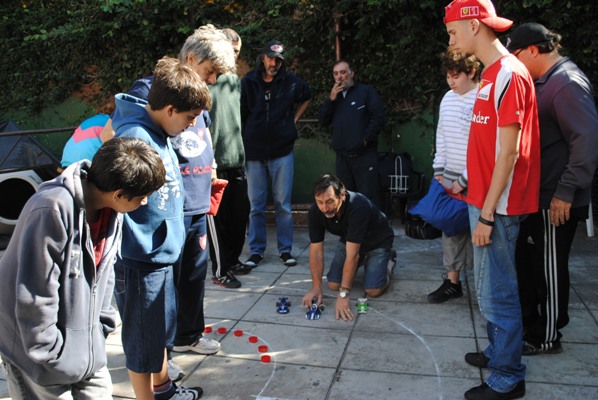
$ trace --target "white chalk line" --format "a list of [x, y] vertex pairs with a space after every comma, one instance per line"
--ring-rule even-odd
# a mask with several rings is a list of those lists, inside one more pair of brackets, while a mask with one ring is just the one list
[[385, 314], [375, 309], [370, 306], [368, 311], [373, 311], [390, 321], [398, 325], [410, 333], [418, 339], [424, 346], [430, 355], [435, 367], [437, 380], [437, 384], [439, 388], [439, 400], [443, 400], [444, 396], [443, 397], [442, 384], [442, 379], [440, 373], [440, 369], [437, 361], [432, 350], [431, 349], [424, 338], [416, 333], [415, 331], [400, 321], [393, 319], [389, 317]]
[[[436, 371], [437, 384], [439, 388], [439, 400], [443, 400], [444, 398], [442, 388], [442, 380], [438, 363], [431, 348], [429, 346], [424, 338], [402, 322], [391, 318], [385, 314], [369, 306], [369, 311], [373, 311], [388, 320], [400, 326], [418, 339], [424, 346], [430, 355]], [[294, 399], [262, 396], [262, 395], [269, 385], [276, 373], [277, 365], [273, 355], [272, 358], [272, 371], [267, 381], [257, 395], [251, 395], [258, 400], [292, 400]], [[269, 350], [271, 350], [269, 344], [265, 340], [258, 336], [256, 336], [261, 341], [267, 345]], [[305, 289], [285, 288], [290, 291], [300, 291], [305, 292]], [[250, 336], [255, 336], [249, 332], [243, 331], [243, 336], [247, 335]], [[280, 288], [275, 286], [270, 286], [269, 289]], [[322, 297], [335, 297], [330, 295], [325, 295]]]

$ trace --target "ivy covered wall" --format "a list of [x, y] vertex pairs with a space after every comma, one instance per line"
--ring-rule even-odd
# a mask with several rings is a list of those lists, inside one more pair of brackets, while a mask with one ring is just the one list
[[[286, 44], [289, 67], [309, 83], [316, 97], [305, 116], [315, 118], [319, 104], [329, 93], [332, 81], [331, 71], [339, 43], [341, 57], [352, 62], [356, 70], [356, 78], [377, 88], [385, 104], [387, 119], [380, 150], [409, 151], [415, 154], [415, 165], [421, 169], [430, 164], [433, 147], [437, 105], [448, 88], [439, 68], [439, 55], [446, 47], [448, 39], [442, 19], [447, 0], [179, 0], [7, 0], [0, 3], [0, 49], [3, 59], [0, 65], [0, 87], [4, 90], [0, 100], [0, 118], [17, 117], [20, 124], [28, 129], [46, 123], [35, 119], [38, 113], [49, 106], [61, 103], [74, 94], [95, 109], [110, 101], [111, 95], [128, 89], [134, 80], [150, 73], [157, 59], [164, 55], [176, 56], [183, 41], [196, 27], [208, 23], [237, 29], [243, 40], [241, 72], [255, 65], [255, 59], [265, 42], [275, 38]], [[568, 0], [495, 0], [499, 15], [515, 20], [516, 24], [532, 21], [540, 22], [562, 34], [565, 51], [588, 75], [595, 85], [598, 81], [598, 41], [593, 40], [598, 11], [591, 3]], [[83, 119], [79, 112], [66, 112], [61, 126], [75, 126]], [[319, 141], [327, 142], [328, 136], [323, 132]]]

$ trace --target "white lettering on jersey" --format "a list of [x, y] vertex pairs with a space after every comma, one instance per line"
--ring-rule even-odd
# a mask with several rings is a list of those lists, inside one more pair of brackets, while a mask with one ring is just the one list
[[480, 124], [484, 124], [484, 125], [488, 124], [488, 119], [491, 117], [487, 116], [482, 116], [480, 111], [477, 115], [475, 114], [472, 115], [471, 120], [472, 122]]

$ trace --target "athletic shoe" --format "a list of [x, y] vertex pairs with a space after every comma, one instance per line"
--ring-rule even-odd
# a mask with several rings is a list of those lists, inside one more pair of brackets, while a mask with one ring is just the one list
[[469, 364], [476, 367], [481, 368], [487, 368], [490, 360], [483, 352], [470, 352], [472, 353], [467, 353], [465, 356], [465, 361]]
[[297, 264], [297, 262], [295, 258], [293, 258], [291, 254], [287, 252], [285, 252], [280, 255], [280, 256], [285, 266], [289, 267], [298, 265]]
[[214, 275], [212, 278], [212, 283], [216, 284], [225, 288], [240, 288], [242, 283], [238, 280], [236, 278], [231, 272], [228, 272], [227, 274], [220, 278]]
[[176, 382], [182, 379], [185, 375], [183, 371], [172, 359], [168, 359], [167, 363], [168, 373], [169, 378], [174, 382]]
[[259, 254], [251, 254], [251, 255], [248, 260], [244, 263], [245, 265], [251, 268], [255, 268], [263, 259], [263, 256]]
[[203, 337], [202, 337], [193, 343], [194, 344], [179, 346], [173, 346], [173, 351], [178, 352], [187, 352], [191, 351], [200, 354], [209, 355], [217, 353], [221, 349], [221, 344], [217, 341]]
[[429, 303], [442, 303], [452, 298], [458, 298], [463, 296], [461, 281], [457, 284], [452, 283], [449, 279], [445, 279], [442, 285], [438, 289], [433, 292], [429, 294], [427, 298]]
[[549, 344], [545, 344], [537, 346], [529, 342], [525, 341], [523, 343], [523, 348], [522, 355], [527, 356], [542, 354], [557, 354], [562, 352], [562, 347], [559, 339], [556, 341]]
[[230, 268], [231, 272], [232, 272], [237, 275], [245, 275], [250, 273], [253, 268], [247, 265], [241, 263], [237, 263], [239, 264], [233, 266]]
[[178, 386], [173, 396], [168, 400], [197, 400], [201, 398], [203, 394], [203, 389], [200, 387], [195, 387], [189, 388], [181, 386]]
[[485, 383], [479, 386], [473, 388], [467, 391], [464, 395], [465, 399], [470, 400], [508, 400], [517, 399], [525, 396], [526, 389], [525, 388], [525, 382], [526, 381], [522, 380], [510, 391], [504, 393], [495, 391], [491, 388]]

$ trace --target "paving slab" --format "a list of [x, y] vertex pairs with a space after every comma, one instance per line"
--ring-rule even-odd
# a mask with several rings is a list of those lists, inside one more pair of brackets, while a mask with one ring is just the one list
[[[463, 359], [465, 352], [482, 350], [487, 346], [486, 323], [478, 309], [472, 270], [462, 273], [464, 296], [441, 304], [428, 304], [426, 295], [442, 284], [442, 251], [440, 240], [417, 240], [406, 237], [399, 221], [393, 221], [398, 259], [389, 290], [381, 297], [368, 300], [370, 309], [352, 321], [337, 321], [334, 316], [335, 292], [324, 288], [326, 308], [318, 321], [307, 320], [300, 301], [311, 286], [309, 263], [309, 240], [306, 228], [296, 228], [293, 254], [298, 260], [297, 267], [285, 267], [279, 258], [273, 226], [268, 228], [268, 245], [263, 262], [248, 275], [237, 276], [243, 286], [239, 289], [226, 289], [206, 281], [205, 309], [206, 325], [213, 330], [205, 335], [222, 342], [222, 351], [211, 356], [188, 353], [173, 353], [173, 359], [186, 372], [181, 385], [203, 387], [207, 400], [311, 400], [462, 399], [464, 391], [481, 383], [489, 371], [468, 366]], [[527, 367], [527, 399], [558, 400], [562, 399], [581, 400], [598, 398], [598, 238], [588, 238], [581, 224], [573, 245], [570, 266], [571, 279], [570, 322], [563, 330], [563, 353], [522, 358]], [[119, 327], [107, 339], [108, 365], [113, 381], [115, 399], [133, 399], [134, 395], [125, 366]], [[338, 240], [328, 234], [325, 241], [326, 266], [331, 260]], [[287, 296], [292, 303], [289, 314], [276, 314], [276, 300]], [[361, 269], [351, 292], [352, 307], [363, 291]], [[0, 366], [0, 399], [9, 399], [5, 377]], [[242, 256], [243, 261], [249, 254], [247, 249]], [[218, 333], [218, 328], [225, 328], [225, 333]], [[262, 360], [262, 356], [269, 356], [270, 360]], [[248, 339], [255, 336], [255, 344]]]

